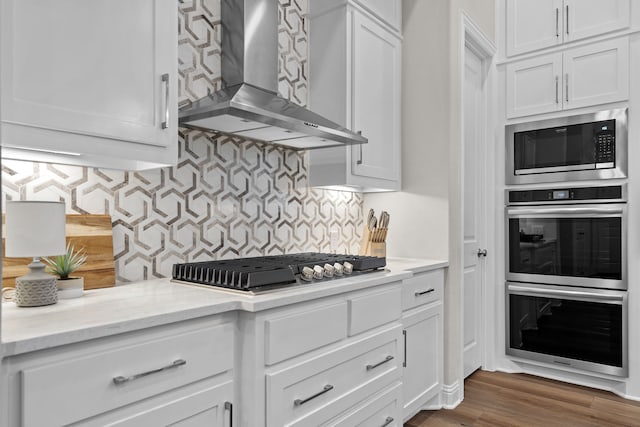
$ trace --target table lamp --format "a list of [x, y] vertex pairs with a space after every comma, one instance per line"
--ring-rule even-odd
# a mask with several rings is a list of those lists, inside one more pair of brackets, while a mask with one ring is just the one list
[[54, 304], [58, 301], [56, 282], [56, 277], [45, 272], [45, 265], [38, 259], [43, 256], [52, 256], [65, 254], [66, 234], [65, 228], [66, 222], [64, 202], [29, 201], [7, 201], [6, 206], [6, 217], [5, 256], [14, 258], [21, 257], [33, 257], [33, 262], [28, 265], [30, 271], [26, 275], [16, 278], [16, 290], [14, 299], [17, 306], [30, 307]]

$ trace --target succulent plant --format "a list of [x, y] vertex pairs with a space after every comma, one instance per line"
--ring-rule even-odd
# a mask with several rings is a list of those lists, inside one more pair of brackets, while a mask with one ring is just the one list
[[48, 257], [42, 259], [48, 264], [47, 271], [58, 276], [62, 280], [68, 279], [70, 274], [82, 266], [86, 262], [87, 258], [84, 248], [76, 251], [73, 245], [72, 246], [69, 241], [66, 246], [66, 253], [62, 255], [49, 258]]

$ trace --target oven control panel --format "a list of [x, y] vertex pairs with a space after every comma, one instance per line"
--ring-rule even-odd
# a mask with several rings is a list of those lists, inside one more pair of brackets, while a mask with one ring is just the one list
[[606, 163], [611, 163], [613, 168], [615, 161], [615, 134], [613, 129], [607, 129], [607, 127], [603, 127], [604, 129], [596, 134], [595, 141], [595, 164]]
[[507, 205], [531, 204], [552, 203], [583, 203], [596, 202], [600, 203], [605, 202], [626, 202], [626, 185], [615, 185], [613, 186], [581, 187], [541, 189], [527, 190], [515, 190], [507, 191]]

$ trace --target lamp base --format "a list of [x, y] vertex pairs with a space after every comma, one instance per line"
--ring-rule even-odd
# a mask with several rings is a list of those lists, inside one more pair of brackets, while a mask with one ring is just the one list
[[38, 258], [34, 258], [34, 260], [29, 266], [30, 272], [23, 276], [16, 278], [16, 285], [15, 302], [17, 306], [24, 307], [31, 307], [49, 305], [57, 303], [58, 299], [56, 281], [56, 277], [45, 272], [45, 266]]

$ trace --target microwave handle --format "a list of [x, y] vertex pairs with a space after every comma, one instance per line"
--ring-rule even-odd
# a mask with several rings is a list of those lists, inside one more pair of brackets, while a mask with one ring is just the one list
[[562, 297], [563, 296], [571, 298], [580, 297], [596, 301], [614, 301], [623, 302], [625, 298], [621, 295], [605, 294], [584, 291], [570, 290], [546, 289], [541, 289], [537, 287], [532, 287], [512, 284], [508, 284], [508, 291], [524, 295], [545, 297], [554, 296]]
[[617, 206], [606, 207], [608, 206], [603, 206], [601, 207], [570, 207], [552, 208], [548, 207], [542, 208], [522, 208], [520, 207], [508, 209], [508, 215], [512, 216], [531, 215], [549, 214], [556, 215], [587, 214], [601, 215], [622, 214], [624, 208]]

